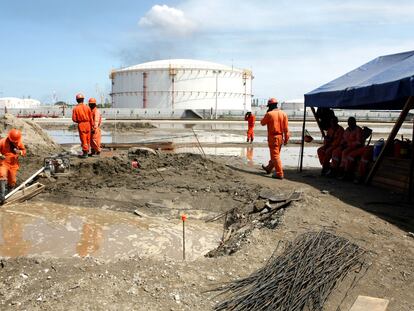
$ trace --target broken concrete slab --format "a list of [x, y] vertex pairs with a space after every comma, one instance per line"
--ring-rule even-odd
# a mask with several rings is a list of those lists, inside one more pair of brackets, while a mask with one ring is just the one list
[[373, 297], [365, 296], [358, 296], [355, 302], [349, 311], [384, 311], [386, 310], [389, 302], [389, 301], [390, 300]]

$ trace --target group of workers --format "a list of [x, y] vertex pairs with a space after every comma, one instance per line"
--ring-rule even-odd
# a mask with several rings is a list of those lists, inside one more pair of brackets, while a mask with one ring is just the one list
[[[272, 177], [278, 179], [284, 179], [284, 173], [281, 161], [280, 154], [282, 145], [286, 145], [288, 143], [290, 136], [288, 126], [288, 118], [285, 112], [284, 112], [278, 108], [278, 101], [274, 98], [269, 98], [267, 105], [268, 109], [264, 117], [260, 122], [262, 126], [267, 126], [268, 144], [270, 155], [270, 159], [267, 166], [262, 165], [262, 169], [269, 175], [273, 172]], [[247, 112], [244, 119], [248, 122], [247, 141], [248, 142], [252, 143], [254, 138], [254, 127], [256, 118], [251, 112]]]
[[100, 155], [101, 149], [101, 131], [100, 127], [102, 122], [102, 118], [100, 113], [97, 107], [96, 99], [91, 97], [88, 101], [88, 106], [83, 103], [85, 98], [83, 94], [80, 93], [76, 95], [76, 99], [77, 105], [73, 109], [72, 114], [72, 118], [73, 122], [77, 123], [80, 141], [81, 143], [82, 153], [79, 157], [86, 158], [89, 156]]
[[357, 160], [360, 159], [357, 169], [357, 175], [355, 181], [361, 181], [366, 175], [368, 164], [372, 158], [372, 153], [373, 149], [369, 146], [365, 146], [366, 135], [361, 127], [357, 125], [356, 119], [353, 117], [348, 118], [348, 126], [344, 131], [344, 128], [338, 124], [338, 118], [333, 115], [329, 119], [329, 126], [322, 147], [318, 148], [317, 152], [320, 163], [322, 166], [322, 175], [335, 176], [341, 179], [344, 178], [353, 176], [353, 174], [357, 164]]

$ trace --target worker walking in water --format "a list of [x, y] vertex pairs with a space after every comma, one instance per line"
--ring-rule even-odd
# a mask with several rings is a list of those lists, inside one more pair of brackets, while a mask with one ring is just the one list
[[264, 117], [261, 121], [262, 126], [267, 126], [268, 138], [268, 143], [270, 154], [270, 160], [267, 166], [261, 165], [268, 175], [273, 171], [275, 167], [275, 171], [272, 177], [278, 179], [284, 179], [284, 174], [280, 157], [280, 153], [282, 144], [286, 145], [289, 141], [288, 118], [286, 114], [278, 108], [278, 101], [274, 98], [269, 99], [267, 104], [268, 108], [267, 112]]
[[19, 169], [19, 164], [18, 159], [19, 155], [26, 156], [26, 151], [25, 147], [22, 142], [22, 135], [20, 131], [16, 129], [9, 130], [9, 132], [7, 137], [0, 140], [0, 203], [3, 204], [5, 199], [6, 191], [6, 183], [7, 181], [8, 192], [12, 191], [16, 184], [16, 176]]
[[83, 94], [78, 93], [76, 96], [77, 105], [73, 108], [72, 115], [72, 121], [78, 124], [78, 129], [80, 141], [81, 141], [82, 153], [81, 158], [87, 158], [89, 153], [91, 136], [92, 120], [92, 114], [91, 110], [88, 106], [84, 105], [84, 98]]
[[256, 118], [249, 110], [245, 115], [245, 121], [249, 122], [248, 123], [247, 138], [247, 142], [250, 143], [248, 142], [252, 143], [254, 139], [254, 129]]
[[88, 102], [92, 115], [92, 119], [91, 140], [91, 156], [96, 155], [100, 155], [101, 149], [101, 131], [100, 127], [102, 122], [102, 118], [100, 113], [96, 105], [96, 99], [94, 98], [90, 98]]

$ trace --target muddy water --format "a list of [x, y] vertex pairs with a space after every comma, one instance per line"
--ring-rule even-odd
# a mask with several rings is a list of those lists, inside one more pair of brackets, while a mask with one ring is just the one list
[[[265, 147], [242, 146], [244, 147], [203, 147], [204, 152], [209, 155], [228, 156], [233, 156], [242, 158], [247, 165], [252, 166], [260, 164], [267, 164], [270, 158], [269, 149]], [[300, 147], [292, 147], [282, 147], [281, 156], [281, 160], [284, 167], [289, 168], [294, 168], [298, 167]], [[304, 167], [321, 167], [317, 156], [317, 147], [306, 147], [305, 150], [303, 164]], [[175, 152], [182, 153], [196, 153], [200, 154], [202, 151], [196, 147], [182, 147], [176, 148]]]
[[[69, 207], [57, 204], [38, 202], [0, 208], [0, 257], [38, 256], [63, 258], [76, 256], [81, 257], [89, 256], [106, 260], [113, 260], [135, 255], [146, 257], [182, 259], [182, 223], [180, 219], [172, 220], [148, 217], [142, 218], [132, 214], [108, 211], [104, 210]], [[193, 260], [201, 256], [217, 246], [221, 237], [221, 226], [191, 219], [191, 214], [186, 223], [186, 256], [187, 260]]]

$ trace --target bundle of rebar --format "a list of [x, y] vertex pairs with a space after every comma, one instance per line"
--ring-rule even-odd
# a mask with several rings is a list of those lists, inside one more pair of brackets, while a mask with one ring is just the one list
[[276, 257], [275, 252], [265, 266], [247, 277], [224, 285], [213, 290], [219, 292], [218, 296], [226, 299], [214, 306], [214, 310], [277, 310], [281, 311], [320, 310], [335, 287], [351, 271], [360, 271], [364, 266], [366, 253], [362, 248], [346, 239], [325, 231], [310, 232], [299, 235], [293, 242], [288, 243], [281, 254]]

